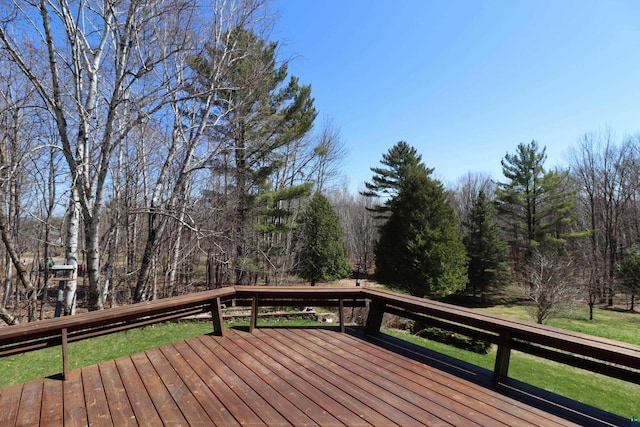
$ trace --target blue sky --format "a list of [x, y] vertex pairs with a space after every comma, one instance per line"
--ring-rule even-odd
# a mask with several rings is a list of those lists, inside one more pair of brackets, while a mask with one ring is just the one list
[[418, 149], [426, 165], [435, 168], [435, 176], [450, 185], [467, 172], [488, 172], [498, 181], [502, 178], [500, 161], [507, 152], [513, 153], [518, 143], [536, 140], [548, 150], [547, 168], [566, 164], [565, 153], [586, 132], [612, 129], [619, 140], [640, 133], [640, 1], [490, 0], [409, 0], [387, 1], [365, 0], [275, 0], [273, 6], [279, 16], [272, 37], [280, 41], [282, 57], [297, 56], [288, 69], [303, 82], [310, 85], [321, 118], [330, 118], [339, 129], [348, 152], [344, 170], [350, 181], [349, 188], [356, 192], [371, 176], [370, 167], [378, 166], [383, 153], [401, 139]]

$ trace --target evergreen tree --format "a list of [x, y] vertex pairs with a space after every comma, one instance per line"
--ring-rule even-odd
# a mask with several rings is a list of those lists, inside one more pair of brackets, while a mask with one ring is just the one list
[[464, 242], [467, 251], [468, 263], [468, 287], [472, 290], [474, 298], [479, 290], [482, 303], [486, 301], [486, 296], [489, 291], [503, 283], [508, 275], [507, 265], [504, 261], [507, 247], [505, 242], [499, 236], [500, 231], [498, 225], [494, 207], [492, 201], [486, 197], [484, 190], [480, 190], [473, 201], [467, 224], [468, 233], [465, 237]]
[[[231, 209], [228, 213], [228, 220], [232, 224], [228, 233], [233, 239], [226, 251], [234, 262], [236, 284], [246, 284], [251, 280], [249, 273], [259, 264], [255, 259], [260, 252], [258, 237], [255, 227], [259, 204], [263, 202], [259, 196], [270, 189], [270, 180], [284, 163], [290, 146], [309, 132], [317, 114], [313, 104], [310, 85], [300, 85], [296, 76], [288, 79], [287, 64], [278, 64], [276, 55], [278, 43], [265, 41], [249, 29], [238, 27], [232, 29], [224, 36], [225, 46], [207, 46], [203, 53], [190, 59], [190, 64], [196, 75], [195, 82], [188, 87], [191, 94], [206, 93], [210, 90], [216, 90], [215, 111], [215, 123], [211, 128], [210, 137], [212, 141], [222, 141], [218, 156], [211, 159], [212, 172], [221, 176], [229, 195], [234, 197], [236, 203], [230, 203]], [[227, 60], [232, 65], [220, 72], [219, 64]], [[305, 193], [309, 189], [304, 185], [290, 193]]]
[[397, 195], [400, 185], [410, 171], [415, 168], [424, 169], [428, 176], [434, 169], [427, 169], [422, 162], [421, 158], [416, 149], [408, 144], [404, 141], [398, 141], [387, 153], [383, 155], [381, 162], [385, 167], [374, 167], [370, 169], [374, 174], [371, 182], [365, 182], [366, 191], [361, 194], [368, 197], [378, 197], [386, 199], [384, 204], [375, 207], [370, 210], [380, 213], [388, 213], [391, 199]]
[[464, 288], [466, 281], [466, 265], [465, 250], [456, 233], [453, 210], [448, 203], [441, 183], [429, 177], [430, 171], [425, 168], [411, 168], [400, 183], [397, 195], [390, 200], [389, 207], [391, 214], [388, 220], [380, 229], [380, 238], [376, 247], [376, 278], [382, 283], [405, 290], [413, 295], [422, 296], [429, 294], [448, 294]]
[[575, 204], [574, 191], [564, 189], [564, 183], [567, 178], [567, 173], [552, 171], [545, 171], [546, 148], [540, 149], [535, 140], [528, 144], [519, 144], [515, 155], [507, 154], [501, 163], [506, 182], [500, 182], [496, 191], [498, 212], [504, 221], [504, 227], [508, 234], [515, 260], [530, 258], [533, 249], [541, 245], [561, 245], [565, 240], [564, 225], [570, 221]]
[[297, 271], [300, 277], [311, 282], [312, 286], [319, 281], [330, 281], [344, 278], [348, 276], [350, 269], [346, 258], [342, 231], [338, 217], [327, 198], [320, 193], [316, 193], [311, 199], [309, 204], [302, 215], [299, 236], [298, 266]]

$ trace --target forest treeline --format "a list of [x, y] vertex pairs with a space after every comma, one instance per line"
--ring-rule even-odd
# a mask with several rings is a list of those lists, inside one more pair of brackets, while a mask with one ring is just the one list
[[[5, 2], [0, 8], [0, 73], [5, 84], [0, 89], [0, 179], [3, 289], [0, 317], [6, 323], [43, 318], [58, 284], [48, 272], [52, 261], [74, 267], [72, 276], [64, 282], [61, 312], [73, 315], [78, 304], [91, 310], [187, 293], [198, 289], [236, 284], [281, 284], [377, 273], [383, 281], [421, 295], [449, 293], [466, 289], [483, 299], [508, 280], [524, 280], [533, 291], [549, 271], [584, 291], [581, 296], [590, 303], [613, 298], [620, 286], [635, 290], [631, 274], [620, 264], [640, 236], [638, 209], [640, 140], [630, 137], [617, 142], [610, 133], [587, 133], [577, 142], [565, 170], [546, 170], [544, 148], [534, 143], [519, 145], [502, 159], [505, 176], [495, 181], [483, 174], [468, 174], [450, 189], [434, 178], [418, 152], [406, 142], [396, 143], [382, 158], [382, 168], [372, 164], [372, 179], [361, 194], [350, 194], [337, 179], [346, 148], [337, 127], [329, 121], [318, 123], [311, 85], [288, 73], [287, 61], [269, 35], [275, 22], [266, 0], [192, 1], [133, 0], [122, 2]], [[553, 296], [544, 294], [541, 305]]]

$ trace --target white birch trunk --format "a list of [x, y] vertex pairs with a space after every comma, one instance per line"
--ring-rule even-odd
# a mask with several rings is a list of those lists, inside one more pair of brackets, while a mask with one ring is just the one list
[[66, 264], [74, 267], [70, 280], [66, 281], [64, 300], [64, 315], [75, 315], [76, 307], [77, 281], [78, 275], [78, 249], [80, 222], [80, 205], [77, 200], [77, 191], [73, 189], [68, 214], [68, 218], [66, 234], [66, 250], [65, 252]]

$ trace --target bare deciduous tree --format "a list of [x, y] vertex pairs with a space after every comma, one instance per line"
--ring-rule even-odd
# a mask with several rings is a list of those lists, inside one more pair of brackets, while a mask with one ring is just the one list
[[637, 184], [638, 168], [633, 166], [637, 163], [637, 156], [634, 151], [634, 145], [628, 139], [620, 145], [616, 144], [614, 134], [610, 129], [599, 133], [593, 132], [583, 135], [569, 157], [574, 179], [578, 183], [580, 204], [579, 210], [582, 214], [582, 220], [590, 232], [589, 243], [590, 266], [594, 269], [591, 282], [602, 300], [606, 298], [609, 305], [613, 304], [615, 277], [615, 267], [621, 258], [621, 248], [632, 243], [624, 241], [634, 236], [624, 226], [633, 207], [633, 196], [638, 193]]
[[[181, 51], [185, 33], [198, 9], [191, 2], [179, 0], [161, 3], [150, 0], [126, 2], [58, 2], [41, 0], [30, 4], [16, 1], [7, 9], [0, 30], [0, 43], [7, 57], [18, 66], [34, 87], [55, 120], [55, 124], [69, 169], [74, 190], [70, 205], [73, 219], [79, 206], [84, 229], [90, 309], [102, 309], [104, 297], [100, 274], [100, 221], [109, 174], [109, 164], [115, 149], [134, 128], [155, 115], [172, 99], [175, 86], [167, 83], [176, 76], [164, 67], [166, 60]], [[28, 61], [27, 47], [39, 54], [43, 65], [34, 68]], [[68, 245], [67, 263], [76, 264], [78, 257], [72, 245]], [[69, 229], [69, 240], [74, 240], [75, 230]], [[76, 226], [76, 221], [69, 221], [71, 228]]]
[[551, 317], [574, 306], [579, 295], [579, 290], [574, 281], [574, 265], [572, 261], [553, 250], [544, 251], [534, 250], [525, 265], [523, 270], [525, 281], [523, 289], [532, 301], [533, 316], [537, 322], [541, 324], [545, 322]]

